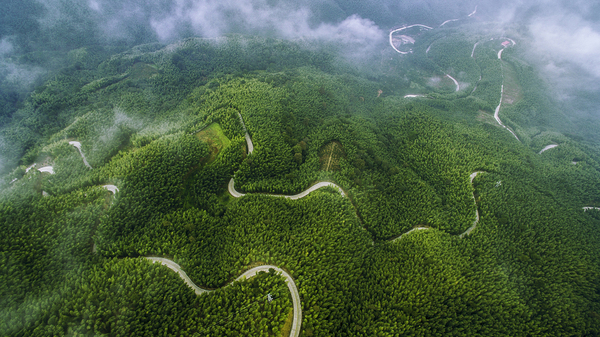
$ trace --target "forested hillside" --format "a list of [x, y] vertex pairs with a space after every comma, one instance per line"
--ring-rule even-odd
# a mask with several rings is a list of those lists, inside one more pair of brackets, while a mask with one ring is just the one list
[[[2, 156], [6, 158], [0, 191], [0, 336], [128, 335], [275, 336], [600, 336], [600, 212], [600, 157], [597, 145], [576, 139], [571, 126], [545, 91], [536, 72], [523, 61], [519, 44], [486, 26], [471, 22], [462, 26], [450, 26], [421, 32], [412, 54], [400, 55], [391, 48], [382, 51], [381, 62], [364, 71], [338, 58], [327, 48], [312, 48], [304, 43], [234, 35], [213, 39], [190, 38], [170, 45], [145, 44], [114, 54], [85, 47], [72, 52], [74, 62], [33, 91], [0, 130]], [[276, 266], [290, 274], [300, 299], [288, 290], [291, 282], [274, 270], [235, 282], [243, 272], [260, 265]], [[182, 268], [178, 273], [145, 258], [164, 257]], [[297, 198], [289, 198], [320, 182], [334, 183]], [[197, 295], [185, 282], [185, 274], [195, 286], [211, 291]], [[301, 315], [292, 308], [300, 300]]]

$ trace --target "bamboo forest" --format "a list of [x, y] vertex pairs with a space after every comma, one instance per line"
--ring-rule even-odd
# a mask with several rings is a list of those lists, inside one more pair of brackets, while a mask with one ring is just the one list
[[[8, 78], [0, 84], [0, 317], [0, 336], [600, 336], [600, 138], [600, 122], [574, 119], [530, 53], [533, 37], [519, 24], [496, 25], [474, 5], [468, 10], [427, 15], [416, 8], [414, 20], [382, 16], [377, 23], [386, 30], [366, 60], [351, 52], [339, 41], [311, 40], [240, 31], [209, 37], [189, 35], [168, 41], [143, 37], [133, 43], [56, 42], [60, 27], [40, 33], [49, 47], [22, 49], [11, 63], [49, 68], [31, 88], [11, 89]], [[329, 1], [348, 14], [369, 13], [369, 6], [351, 1]]]

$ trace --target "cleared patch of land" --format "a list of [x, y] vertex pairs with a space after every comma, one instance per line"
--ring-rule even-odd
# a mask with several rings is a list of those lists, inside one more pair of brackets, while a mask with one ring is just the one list
[[332, 141], [322, 147], [319, 153], [320, 162], [321, 166], [321, 170], [328, 171], [340, 171], [340, 162], [341, 158], [345, 158], [346, 155], [340, 142], [336, 141]]
[[521, 88], [519, 84], [517, 75], [514, 68], [511, 64], [505, 62], [503, 63], [504, 85], [504, 90], [502, 98], [502, 105], [511, 105], [516, 103], [521, 100], [523, 96]]
[[223, 131], [218, 123], [211, 123], [208, 127], [201, 131], [196, 134], [196, 137], [202, 141], [208, 143], [210, 153], [208, 159], [205, 163], [210, 163], [215, 160], [220, 150], [230, 145], [231, 141], [224, 135]]
[[156, 66], [140, 62], [138, 62], [133, 65], [130, 71], [130, 75], [129, 77], [134, 80], [145, 79], [152, 77], [152, 75], [156, 74], [160, 73], [159, 72], [156, 67]]

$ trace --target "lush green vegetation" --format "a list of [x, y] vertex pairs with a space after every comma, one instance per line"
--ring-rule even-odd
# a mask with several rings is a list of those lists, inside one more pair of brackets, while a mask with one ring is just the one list
[[[64, 69], [31, 94], [0, 131], [17, 160], [3, 178], [0, 209], [0, 334], [24, 336], [67, 335], [282, 335], [289, 326], [292, 302], [283, 277], [268, 273], [224, 287], [250, 267], [269, 263], [283, 268], [296, 280], [302, 303], [301, 336], [560, 335], [600, 335], [600, 217], [596, 211], [583, 212], [582, 206], [600, 206], [600, 155], [596, 145], [582, 144], [569, 130], [536, 82], [537, 74], [520, 60], [518, 50], [507, 49], [500, 61], [493, 41], [480, 43], [471, 59], [472, 42], [464, 33], [448, 29], [442, 34], [422, 34], [429, 44], [416, 46], [414, 55], [381, 63], [383, 73], [363, 73], [335, 62], [330, 54], [308, 50], [292, 42], [234, 36], [213, 40], [188, 39], [172, 46], [142, 45], [109, 58], [93, 57], [90, 49], [77, 50], [80, 66]], [[218, 290], [197, 297], [173, 271], [145, 260], [145, 255], [173, 258], [197, 285]], [[499, 101], [504, 67], [512, 79], [503, 83], [519, 98], [503, 104], [502, 117], [522, 138], [523, 144], [489, 118]], [[424, 79], [442, 71], [474, 86], [456, 94], [428, 88]], [[323, 188], [297, 201], [265, 195], [298, 193], [319, 180], [334, 181], [348, 193], [345, 198], [333, 189]], [[417, 86], [432, 98], [409, 101], [402, 95]], [[250, 194], [237, 200], [227, 193], [227, 184], [233, 177], [237, 189]], [[88, 169], [70, 140], [81, 141], [82, 150], [93, 169]], [[240, 116], [255, 146], [249, 155]], [[474, 222], [477, 209], [481, 218], [471, 235], [459, 238]], [[55, 175], [36, 171], [42, 164], [52, 164]], [[119, 186], [116, 195], [100, 187], [107, 183]], [[428, 228], [391, 240], [418, 226]], [[540, 149], [551, 143], [560, 145], [539, 155]], [[469, 174], [482, 171], [470, 184]], [[428, 58], [423, 51], [433, 42]]]

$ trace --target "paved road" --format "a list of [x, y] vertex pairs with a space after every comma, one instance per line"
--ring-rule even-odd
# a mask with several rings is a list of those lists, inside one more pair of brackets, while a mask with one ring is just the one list
[[54, 174], [53, 167], [51, 166], [45, 166], [40, 168], [39, 167], [38, 171], [43, 172], [48, 172], [46, 173]]
[[[342, 196], [346, 196], [344, 192], [341, 187], [334, 183], [330, 182], [318, 182], [299, 194], [291, 195], [268, 194], [256, 193], [258, 194], [271, 196], [276, 197], [282, 197], [294, 200], [302, 198], [306, 196], [310, 193], [320, 188], [328, 186], [336, 188]], [[229, 192], [232, 196], [237, 198], [245, 196], [246, 194], [236, 191], [234, 185], [234, 179], [232, 178], [228, 184], [228, 188]]]
[[[265, 265], [252, 268], [240, 275], [235, 281], [239, 281], [255, 277], [260, 271], [269, 272], [269, 269], [273, 269], [284, 277], [289, 290], [292, 296], [293, 308], [294, 315], [290, 335], [294, 337], [299, 336], [302, 319], [301, 304], [299, 293], [294, 281], [290, 275], [279, 267], [271, 265]], [[194, 283], [191, 280], [178, 264], [169, 259], [157, 257], [145, 257], [154, 263], [158, 262], [164, 265], [178, 274], [190, 288], [192, 288], [197, 295], [200, 295], [211, 291], [199, 287]]]
[[550, 145], [549, 145], [543, 148], [539, 153], [540, 154], [541, 154], [546, 151], [553, 148], [560, 146], [556, 144], [552, 144]]
[[503, 124], [499, 117], [499, 110], [500, 110], [503, 97], [503, 83], [501, 86], [501, 94], [500, 101], [498, 105], [495, 110], [494, 117], [499, 124], [501, 126], [506, 129], [519, 141], [520, 141], [516, 134], [509, 128]]
[[115, 185], [103, 185], [102, 187], [110, 191], [114, 194], [115, 194], [120, 191], [119, 190]]
[[[470, 235], [471, 232], [475, 229], [480, 218], [478, 210], [476, 205], [476, 219], [471, 227], [470, 227], [463, 233], [458, 236], [462, 238], [466, 235]], [[478, 174], [483, 172], [477, 171], [473, 172], [470, 176], [470, 180], [471, 186], [474, 179]], [[476, 203], [474, 193], [473, 191], [473, 199]]]
[[[472, 226], [467, 229], [467, 230], [458, 236], [462, 238], [467, 235], [471, 235], [469, 234], [475, 229], [480, 217], [479, 216], [478, 210], [476, 207], [476, 218]], [[405, 235], [417, 230], [424, 230], [431, 229], [428, 227], [416, 227], [396, 238], [391, 240], [392, 242], [400, 239]], [[484, 173], [480, 171], [475, 171], [477, 172], [473, 172], [470, 176], [470, 181], [471, 185], [474, 179], [479, 173]], [[473, 193], [473, 198], [475, 201], [475, 197]]]
[[445, 25], [447, 23], [457, 21], [461, 19], [450, 19], [452, 20], [447, 20], [442, 23], [439, 27], [441, 27]]
[[401, 54], [407, 54], [410, 52], [403, 52], [397, 49], [393, 44], [393, 37], [392, 39], [393, 33], [407, 29], [413, 27], [422, 27], [428, 29], [432, 29], [434, 28], [425, 25], [419, 24], [415, 24], [413, 25], [412, 25], [393, 30], [389, 33], [389, 42], [393, 49], [397, 52]]
[[431, 228], [425, 227], [416, 227], [412, 229], [396, 238], [390, 241], [392, 242], [400, 239], [404, 236], [414, 231], [419, 230], [427, 230]]
[[[501, 89], [501, 96], [500, 101], [498, 105], [495, 110], [494, 117], [499, 124], [504, 128], [508, 130], [518, 141], [520, 141], [516, 134], [509, 128], [503, 124], [499, 117], [499, 110], [500, 110], [503, 97], [503, 84], [502, 82]], [[498, 53], [498, 59], [501, 60], [502, 51], [507, 47], [503, 47]], [[512, 41], [512, 45], [513, 47], [516, 43], [511, 39], [502, 37], [501, 39], [504, 39]]]
[[69, 144], [72, 145], [77, 148], [80, 154], [83, 159], [84, 164], [90, 169], [93, 169], [87, 161], [81, 149], [81, 143], [77, 141], [70, 141]]
[[209, 291], [196, 286], [178, 264], [169, 259], [157, 257], [145, 257], [154, 263], [158, 262], [162, 264], [179, 274], [179, 275], [190, 288], [192, 288], [197, 295], [200, 295]]

